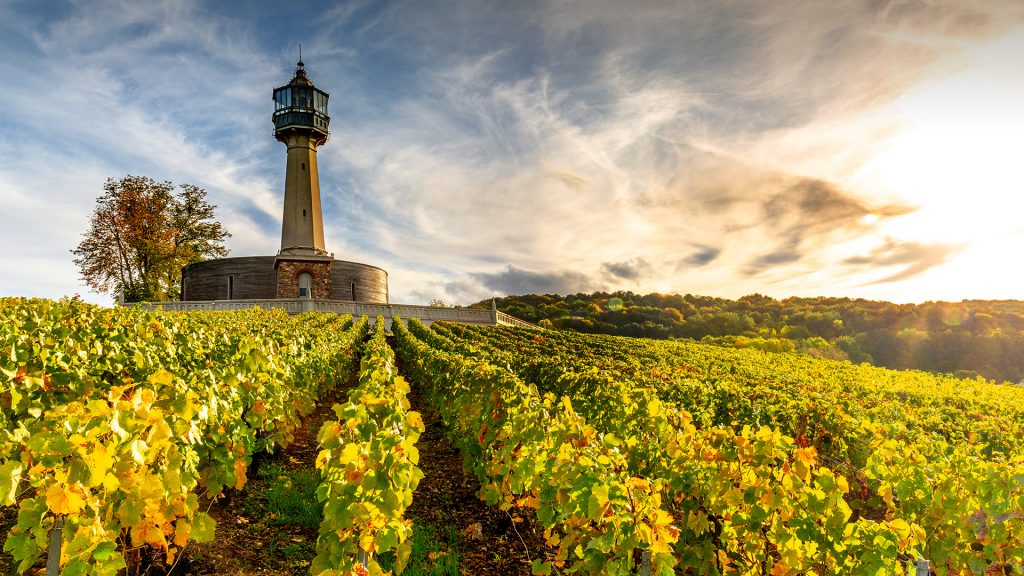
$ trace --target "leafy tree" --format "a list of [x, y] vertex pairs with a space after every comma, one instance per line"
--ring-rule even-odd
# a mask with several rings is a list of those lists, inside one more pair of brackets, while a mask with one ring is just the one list
[[[1019, 382], [1024, 378], [1024, 300], [941, 302], [906, 304], [831, 297], [774, 299], [757, 293], [734, 300], [687, 294], [637, 294], [621, 291], [561, 296], [549, 294], [498, 297], [498, 309], [533, 323], [548, 320], [554, 328], [586, 332], [664, 338], [686, 337], [725, 346], [757, 348], [768, 351], [797, 351], [809, 355], [869, 363], [894, 368], [913, 368], [948, 373], [976, 373], [986, 378]], [[490, 299], [470, 307], [490, 309]]]
[[90, 220], [90, 225], [78, 247], [72, 251], [84, 282], [95, 291], [123, 295], [129, 301], [152, 300], [176, 300], [180, 297], [181, 270], [184, 265], [213, 257], [225, 257], [228, 252], [223, 243], [230, 235], [214, 217], [215, 206], [207, 202], [205, 190], [189, 184], [178, 186], [168, 181], [160, 183], [148, 177], [128, 175], [120, 179], [108, 178]]

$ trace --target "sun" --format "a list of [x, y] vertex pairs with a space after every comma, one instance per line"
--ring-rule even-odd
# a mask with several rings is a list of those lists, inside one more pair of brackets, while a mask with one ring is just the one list
[[885, 144], [868, 166], [868, 170], [905, 201], [929, 214], [929, 225], [944, 224], [943, 237], [953, 234], [969, 240], [999, 232], [1008, 224], [1015, 226], [1024, 203], [1020, 140], [1024, 131], [1024, 75], [1017, 56], [1024, 51], [1024, 30], [976, 51], [971, 66], [954, 76], [919, 87], [904, 96], [897, 104], [905, 123], [905, 129]]
[[[856, 178], [858, 185], [884, 191], [914, 209], [911, 213], [893, 218], [880, 218], [874, 213], [863, 216], [862, 224], [874, 226], [879, 239], [890, 238], [906, 242], [939, 243], [959, 246], [958, 255], [945, 264], [941, 274], [932, 276], [932, 282], [941, 277], [950, 295], [977, 297], [979, 280], [999, 267], [1007, 268], [1006, 255], [1024, 251], [1024, 163], [1021, 156], [1021, 139], [1024, 135], [1024, 69], [1019, 64], [1018, 55], [1024, 53], [1024, 29], [971, 52], [970, 64], [953, 76], [921, 85], [904, 95], [894, 107], [903, 129], [878, 146], [878, 151], [860, 169]], [[1002, 286], [982, 287], [1018, 294], [1024, 284], [1024, 273], [1006, 274], [1004, 270], [997, 275]]]

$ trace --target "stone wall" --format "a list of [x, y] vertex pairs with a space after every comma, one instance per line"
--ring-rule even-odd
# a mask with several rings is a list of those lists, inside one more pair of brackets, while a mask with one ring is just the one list
[[330, 299], [332, 286], [331, 267], [332, 259], [320, 260], [287, 260], [278, 258], [277, 263], [277, 283], [276, 298], [299, 298], [299, 276], [304, 273], [309, 273], [312, 277], [312, 298], [323, 299]]

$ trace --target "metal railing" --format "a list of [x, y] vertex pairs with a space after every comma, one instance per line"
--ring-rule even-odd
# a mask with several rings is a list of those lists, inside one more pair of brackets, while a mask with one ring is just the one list
[[495, 324], [505, 325], [522, 328], [537, 329], [543, 329], [543, 328], [510, 315], [499, 311], [494, 311], [495, 317]]

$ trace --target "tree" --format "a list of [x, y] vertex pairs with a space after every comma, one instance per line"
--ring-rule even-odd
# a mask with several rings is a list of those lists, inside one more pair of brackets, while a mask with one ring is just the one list
[[90, 220], [90, 225], [78, 247], [72, 251], [84, 282], [95, 291], [123, 295], [129, 301], [177, 300], [180, 294], [181, 268], [187, 264], [214, 257], [225, 257], [228, 252], [222, 242], [231, 235], [214, 218], [215, 207], [208, 202], [205, 190], [189, 184], [178, 186], [170, 182], [159, 183], [148, 177], [128, 175], [120, 179], [108, 179]]

